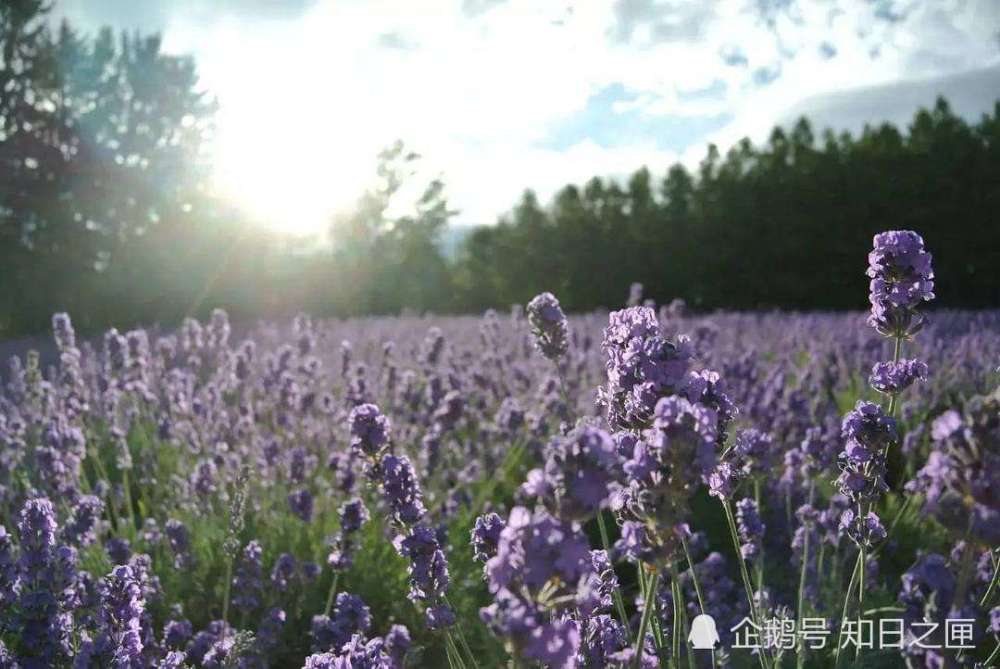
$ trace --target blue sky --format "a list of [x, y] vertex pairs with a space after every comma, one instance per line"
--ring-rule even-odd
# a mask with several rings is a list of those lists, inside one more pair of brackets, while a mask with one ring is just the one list
[[597, 175], [622, 176], [643, 165], [662, 172], [675, 161], [696, 165], [709, 141], [726, 148], [745, 136], [760, 142], [773, 126], [805, 114], [838, 130], [857, 130], [867, 122], [908, 122], [917, 106], [931, 104], [938, 93], [946, 94], [960, 113], [973, 119], [991, 108], [1000, 91], [1000, 3], [996, 0], [703, 0], [286, 0], [56, 0], [55, 13], [90, 31], [101, 25], [163, 32], [165, 50], [196, 57], [204, 86], [220, 101], [216, 187], [275, 227], [303, 232], [320, 229], [331, 212], [348, 207], [372, 179], [376, 151], [399, 138], [422, 155], [425, 173], [444, 177], [460, 223], [489, 223], [512, 205], [526, 186], [547, 197], [563, 184]]
[[[644, 114], [639, 104], [640, 93], [628, 90], [621, 82], [615, 82], [603, 88], [589, 97], [583, 109], [553, 121], [538, 145], [557, 151], [569, 150], [576, 144], [589, 140], [602, 147], [609, 148], [649, 142], [658, 149], [667, 152], [682, 152], [703, 142], [703, 138], [731, 123], [735, 117], [729, 110], [693, 115], [662, 113], [652, 115]], [[703, 89], [688, 92], [681, 97], [683, 101], [721, 101], [725, 94], [725, 83], [717, 79]]]

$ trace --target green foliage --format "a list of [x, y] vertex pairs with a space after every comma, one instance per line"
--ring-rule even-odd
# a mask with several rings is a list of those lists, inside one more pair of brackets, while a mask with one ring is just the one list
[[331, 231], [334, 246], [331, 263], [329, 258], [322, 258], [329, 280], [323, 284], [332, 289], [332, 296], [316, 296], [317, 313], [328, 313], [333, 305], [339, 314], [399, 313], [404, 307], [423, 311], [439, 308], [451, 293], [451, 275], [440, 249], [440, 236], [454, 212], [447, 207], [443, 182], [432, 180], [417, 199], [414, 212], [395, 216], [389, 211], [405, 183], [412, 181], [418, 155], [406, 151], [402, 143], [398, 142], [379, 155], [378, 184], [361, 199], [354, 213], [334, 220]]
[[91, 37], [83, 37], [65, 23], [55, 32], [47, 28], [45, 4], [37, 2], [14, 2], [0, 10], [0, 85], [6, 93], [0, 99], [0, 167], [4, 175], [0, 191], [0, 258], [5, 282], [0, 299], [6, 319], [0, 326], [14, 331], [40, 329], [58, 305], [88, 304], [88, 319], [102, 323], [124, 307], [136, 310], [136, 315], [149, 320], [167, 305], [135, 292], [149, 277], [150, 262], [183, 233], [190, 212], [200, 204], [208, 167], [201, 144], [211, 131], [212, 103], [196, 90], [197, 80], [193, 60], [161, 54], [159, 37], [123, 34], [117, 39], [108, 28]]
[[[114, 535], [129, 538], [134, 551], [150, 554], [153, 569], [170, 600], [149, 603], [159, 628], [172, 617], [171, 606], [182, 604], [183, 615], [199, 630], [223, 615], [227, 563], [226, 545], [230, 532], [229, 508], [213, 497], [190, 504], [175, 498], [168, 482], [189, 468], [182, 461], [186, 454], [177, 445], [159, 440], [153, 423], [139, 420], [128, 435], [128, 445], [134, 456], [135, 468], [131, 473], [130, 492], [133, 505], [131, 522], [122, 499], [108, 507]], [[322, 613], [333, 577], [325, 562], [330, 549], [327, 541], [338, 530], [337, 509], [344, 496], [331, 488], [331, 473], [320, 465], [304, 485], [319, 492], [312, 521], [305, 524], [291, 512], [285, 497], [297, 486], [280, 475], [263, 482], [250, 471], [244, 520], [237, 539], [240, 550], [253, 538], [262, 545], [265, 580], [281, 553], [291, 553], [300, 564], [309, 560], [323, 567], [319, 577], [313, 582], [295, 582], [285, 594], [265, 586], [265, 598], [256, 616], [245, 619], [231, 608], [229, 621], [241, 629], [252, 629], [260, 612], [277, 605], [288, 615], [274, 666], [293, 666], [309, 653], [311, 616]], [[359, 490], [373, 516], [361, 529], [353, 567], [338, 578], [337, 591], [359, 595], [371, 609], [375, 635], [385, 633], [393, 623], [405, 624], [414, 637], [413, 666], [446, 666], [445, 645], [439, 633], [426, 631], [422, 609], [408, 599], [407, 560], [397, 554], [392, 542], [394, 532], [385, 519], [381, 501], [361, 483]], [[479, 620], [479, 609], [492, 602], [482, 577], [483, 566], [473, 560], [468, 540], [477, 515], [488, 509], [508, 509], [529, 468], [538, 464], [522, 442], [513, 445], [495, 475], [473, 484], [468, 492], [474, 503], [448, 522], [448, 554], [451, 582], [448, 599], [457, 612], [462, 632], [483, 667], [501, 665], [506, 656], [501, 645]], [[122, 472], [116, 467], [114, 442], [103, 425], [88, 425], [88, 443], [91, 447], [83, 467], [90, 487], [100, 478], [114, 485], [123, 483]], [[161, 529], [167, 516], [184, 522], [189, 532], [194, 565], [177, 569], [165, 541], [148, 542], [141, 532], [147, 519], [157, 519]], [[83, 548], [79, 566], [93, 574], [107, 574], [112, 566], [102, 543]], [[209, 511], [203, 507], [206, 503], [216, 504]]]
[[990, 268], [1000, 264], [1000, 235], [992, 214], [1000, 199], [1000, 104], [973, 126], [954, 114], [943, 98], [931, 109], [919, 110], [905, 134], [889, 124], [866, 128], [858, 137], [825, 133], [818, 143], [806, 118], [787, 131], [777, 127], [763, 147], [742, 140], [723, 157], [713, 145], [694, 175], [680, 165], [673, 166], [658, 187], [645, 167], [630, 176], [624, 188], [612, 181], [593, 178], [582, 188], [566, 185], [544, 209], [530, 190], [498, 227], [478, 229], [468, 237], [455, 270], [462, 309], [522, 303], [544, 288], [557, 292], [564, 306], [576, 311], [620, 305], [632, 281], [644, 283], [647, 295], [665, 303], [676, 295], [699, 307], [838, 309], [863, 307], [868, 282], [856, 249], [869, 247], [874, 233], [886, 229], [918, 229], [934, 252], [936, 273], [949, 278], [935, 287], [942, 305], [978, 307], [996, 304], [1000, 298], [1000, 283], [983, 280]]

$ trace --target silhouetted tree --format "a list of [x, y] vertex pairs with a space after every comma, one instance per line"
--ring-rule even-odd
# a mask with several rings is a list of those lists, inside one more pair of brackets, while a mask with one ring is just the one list
[[994, 214], [1000, 195], [1000, 105], [973, 126], [954, 114], [942, 98], [931, 109], [918, 111], [906, 134], [889, 124], [865, 127], [857, 137], [824, 131], [819, 142], [808, 119], [799, 119], [789, 131], [776, 127], [763, 147], [742, 139], [723, 156], [712, 145], [693, 176], [682, 165], [671, 166], [654, 196], [645, 167], [630, 176], [624, 191], [612, 181], [592, 178], [582, 189], [567, 185], [542, 209], [532, 195], [530, 218], [518, 213], [524, 202], [495, 228], [470, 234], [456, 267], [464, 297], [461, 304], [480, 308], [521, 301], [544, 289], [556, 290], [570, 309], [620, 306], [632, 280], [644, 283], [647, 295], [666, 301], [678, 295], [701, 307], [759, 308], [774, 307], [838, 309], [863, 307], [867, 281], [860, 249], [869, 247], [873, 233], [894, 227], [920, 230], [936, 258], [939, 304], [972, 307], [1000, 305], [1000, 282], [989, 268], [1000, 266], [1000, 230]]
[[[94, 38], [82, 37], [64, 22], [55, 33], [47, 27], [47, 4], [32, 0], [16, 0], [0, 5], [0, 91], [0, 165], [4, 171], [0, 189], [0, 226], [4, 303], [8, 329], [29, 330], [45, 327], [53, 310], [74, 308], [77, 324], [84, 328], [127, 312], [130, 321], [176, 316], [185, 309], [217, 266], [191, 262], [203, 226], [212, 218], [204, 187], [207, 167], [202, 142], [210, 131], [213, 106], [196, 90], [197, 78], [192, 60], [161, 54], [159, 38], [123, 34], [117, 44], [111, 30], [102, 30]], [[192, 212], [200, 214], [196, 228]]]
[[[450, 260], [443, 255], [441, 239], [452, 217], [442, 181], [417, 182], [418, 157], [398, 142], [380, 154], [374, 183], [351, 212], [331, 222], [330, 246], [311, 245], [255, 230], [238, 210], [212, 196], [206, 186], [211, 167], [205, 148], [212, 133], [215, 104], [200, 90], [193, 60], [162, 53], [159, 37], [101, 31], [84, 36], [65, 23], [53, 30], [44, 0], [8, 0], [0, 4], [0, 336], [46, 330], [52, 311], [71, 310], [80, 330], [160, 321], [166, 325], [222, 305], [237, 319], [286, 315], [304, 308], [319, 316], [418, 311], [474, 311], [526, 301], [543, 289], [556, 292], [567, 310], [621, 306], [633, 280], [645, 284], [645, 295], [664, 302], [678, 296], [701, 308], [863, 308], [866, 282], [862, 252], [875, 232], [896, 227], [920, 230], [936, 258], [938, 305], [976, 307], [1000, 305], [1000, 228], [995, 221], [1000, 199], [1000, 104], [973, 125], [956, 115], [944, 100], [917, 112], [909, 127], [867, 126], [857, 136], [815, 130], [806, 119], [773, 131], [763, 146], [742, 140], [723, 154], [713, 145], [694, 171], [675, 164], [661, 177], [642, 167], [622, 182], [601, 177], [560, 189], [546, 205], [529, 189], [497, 224], [471, 230]], [[419, 185], [408, 212], [393, 206]]]

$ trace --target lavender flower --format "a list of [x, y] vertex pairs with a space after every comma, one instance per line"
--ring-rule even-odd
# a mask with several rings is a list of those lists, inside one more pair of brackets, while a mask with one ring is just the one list
[[[898, 600], [904, 609], [903, 618], [906, 624], [907, 637], [904, 641], [903, 655], [910, 661], [916, 660], [921, 661], [927, 666], [944, 666], [944, 659], [939, 652], [925, 646], [944, 647], [943, 628], [945, 619], [954, 606], [957, 586], [957, 580], [944, 557], [933, 552], [919, 557], [915, 564], [904, 574]], [[922, 644], [914, 643], [920, 630], [914, 627], [913, 622], [937, 622], [937, 627], [928, 630], [930, 637]]]
[[270, 579], [272, 584], [278, 592], [286, 593], [296, 575], [297, 563], [294, 556], [288, 553], [282, 553], [276, 560], [272, 569]]
[[353, 349], [351, 343], [347, 340], [341, 340], [340, 347], [341, 361], [340, 372], [342, 377], [346, 377], [348, 373], [353, 357]]
[[356, 633], [365, 634], [371, 626], [371, 617], [369, 608], [360, 597], [342, 591], [337, 597], [333, 617], [339, 629], [343, 630], [350, 636]]
[[627, 520], [621, 523], [620, 538], [615, 544], [615, 550], [618, 555], [631, 562], [653, 562], [657, 556], [655, 541], [650, 534], [645, 523]]
[[262, 588], [262, 548], [258, 540], [252, 540], [244, 548], [236, 567], [232, 580], [232, 604], [235, 609], [248, 613], [260, 606], [260, 596]]
[[972, 397], [965, 404], [961, 413], [953, 410], [946, 412], [933, 421], [932, 430], [934, 445], [925, 465], [907, 486], [910, 491], [922, 493], [925, 501], [923, 509], [924, 513], [933, 514], [947, 526], [970, 528], [975, 536], [990, 545], [1000, 543], [1000, 387], [990, 395]]
[[337, 656], [331, 653], [314, 653], [306, 658], [302, 669], [339, 669], [344, 665]]
[[286, 612], [280, 608], [275, 607], [268, 610], [260, 622], [257, 629], [256, 640], [258, 646], [265, 651], [269, 651], [277, 646], [281, 639], [281, 635], [287, 620]]
[[193, 631], [192, 624], [187, 620], [170, 620], [165, 624], [162, 635], [163, 641], [163, 645], [171, 649], [179, 649], [185, 646], [192, 635]]
[[197, 664], [202, 662], [208, 652], [225, 636], [230, 636], [233, 632], [231, 628], [220, 620], [214, 620], [206, 628], [198, 632], [193, 638], [187, 648], [187, 659], [191, 662]]
[[596, 587], [596, 602], [590, 611], [609, 611], [613, 602], [613, 593], [620, 586], [608, 552], [604, 550], [591, 550], [591, 562], [594, 572]]
[[[786, 453], [785, 460], [786, 469], [782, 481], [787, 484], [798, 478], [805, 482], [819, 476], [831, 468], [836, 460], [838, 448], [837, 440], [832, 436], [831, 431], [818, 427], [811, 427], [806, 430], [805, 435], [798, 449], [794, 449]], [[789, 457], [794, 452], [798, 457], [793, 456]]]
[[845, 416], [842, 425], [842, 435], [846, 442], [838, 461], [841, 473], [837, 480], [838, 489], [854, 504], [866, 503], [874, 500], [888, 488], [883, 478], [885, 464], [885, 455], [889, 447], [897, 438], [895, 421], [886, 415], [878, 405], [869, 402], [859, 401], [854, 409]]
[[142, 589], [131, 567], [127, 565], [121, 565], [114, 568], [110, 574], [101, 581], [100, 634], [76, 659], [76, 666], [92, 666], [102, 659], [111, 666], [120, 667], [140, 666], [141, 656], [143, 650], [140, 621], [145, 605], [142, 596]]
[[507, 397], [502, 401], [496, 414], [495, 423], [498, 429], [505, 435], [510, 436], [517, 432], [525, 424], [525, 412], [515, 398]]
[[155, 518], [149, 517], [144, 520], [142, 530], [140, 536], [142, 542], [151, 547], [160, 544], [163, 539], [163, 534], [160, 529], [158, 522]]
[[584, 425], [575, 429], [564, 437], [557, 437], [547, 446], [547, 455], [544, 467], [529, 473], [527, 482], [522, 488], [523, 492], [537, 497], [548, 504], [557, 515], [568, 520], [587, 520], [606, 504], [618, 465], [617, 449], [614, 442], [606, 432], [595, 427]]
[[10, 535], [4, 526], [0, 524], [0, 611], [4, 610], [16, 600], [19, 589], [17, 567], [14, 554], [14, 546]]
[[398, 553], [410, 560], [408, 572], [410, 585], [409, 598], [414, 601], [426, 601], [436, 604], [428, 609], [428, 623], [432, 629], [444, 622], [445, 626], [450, 625], [453, 620], [445, 610], [435, 608], [446, 593], [450, 581], [447, 558], [441, 549], [435, 531], [425, 525], [415, 525], [407, 535], [400, 535], [395, 538], [394, 544]]
[[523, 651], [525, 657], [532, 659], [554, 669], [572, 669], [575, 665], [576, 657], [579, 651], [581, 642], [579, 624], [576, 620], [566, 617], [552, 621], [538, 629], [528, 640]]
[[542, 508], [532, 512], [517, 506], [511, 512], [506, 525], [501, 532], [496, 555], [488, 560], [486, 567], [487, 582], [495, 603], [480, 610], [481, 618], [496, 635], [506, 640], [515, 654], [553, 666], [571, 667], [580, 647], [580, 624], [566, 616], [576, 604], [591, 610], [600, 605], [600, 577], [595, 574], [589, 547], [578, 525], [557, 519]]
[[353, 561], [353, 553], [355, 549], [355, 543], [354, 536], [369, 519], [369, 513], [362, 500], [355, 498], [339, 506], [340, 530], [332, 542], [333, 548], [328, 558], [328, 564], [336, 571], [342, 571], [350, 568]]
[[380, 464], [382, 475], [382, 489], [385, 500], [392, 512], [392, 517], [394, 521], [404, 526], [416, 523], [425, 515], [426, 510], [423, 504], [422, 493], [411, 462], [407, 457], [388, 454], [383, 457]]
[[557, 361], [563, 357], [568, 350], [569, 342], [569, 333], [568, 322], [560, 306], [558, 299], [550, 293], [544, 292], [533, 298], [527, 305], [527, 317], [535, 338], [536, 346], [543, 356], [552, 361]]
[[547, 666], [568, 669], [573, 666], [581, 644], [579, 625], [574, 620], [566, 618], [547, 620], [544, 614], [533, 604], [503, 588], [496, 593], [496, 600], [494, 604], [481, 610], [481, 617], [494, 634], [507, 640], [515, 654], [540, 662]]
[[169, 519], [164, 526], [164, 530], [166, 534], [170, 548], [174, 555], [174, 567], [178, 569], [184, 569], [190, 567], [193, 561], [190, 551], [190, 542], [188, 532], [186, 527], [181, 521], [174, 519]]
[[432, 416], [435, 432], [439, 435], [453, 429], [461, 418], [465, 407], [465, 401], [459, 392], [454, 390], [446, 393], [437, 406]]
[[761, 545], [765, 530], [765, 526], [760, 517], [756, 501], [750, 498], [743, 498], [736, 503], [736, 518], [738, 531], [741, 541], [740, 549], [744, 560], [752, 562], [760, 555]]
[[609, 615], [597, 615], [587, 619], [582, 632], [581, 647], [578, 659], [579, 666], [588, 669], [600, 669], [615, 665], [620, 653], [629, 647], [629, 639], [624, 629], [620, 623]]
[[183, 652], [177, 651], [169, 651], [160, 662], [158, 666], [161, 669], [182, 669], [185, 665], [186, 656]]
[[204, 499], [209, 497], [216, 491], [218, 471], [215, 463], [210, 460], [202, 460], [196, 465], [192, 474], [192, 487], [195, 493]]
[[113, 564], [118, 565], [123, 565], [128, 563], [132, 553], [131, 545], [129, 541], [122, 537], [114, 537], [106, 542], [105, 549]]
[[744, 469], [727, 458], [720, 461], [708, 475], [706, 481], [710, 495], [721, 500], [727, 500], [732, 497], [739, 483], [744, 477]]
[[[717, 415], [714, 410], [676, 396], [662, 398], [657, 405], [652, 427], [643, 432], [643, 439], [635, 443], [632, 455], [623, 465], [626, 476], [626, 485], [613, 500], [613, 507], [623, 520], [642, 523], [645, 527], [641, 532], [635, 525], [623, 526], [622, 549], [632, 557], [647, 560], [670, 559], [680, 546], [675, 530], [685, 521], [689, 511], [689, 498], [699, 481], [708, 481], [716, 466], [714, 451], [717, 437]], [[633, 542], [646, 542], [642, 546]]]
[[411, 638], [408, 630], [405, 626], [396, 624], [392, 626], [389, 631], [384, 637], [385, 650], [393, 664], [392, 669], [402, 669], [404, 663], [404, 659], [411, 645]]
[[887, 231], [874, 236], [873, 251], [869, 253], [867, 275], [871, 278], [870, 293], [871, 313], [868, 320], [869, 324], [885, 336], [911, 336], [923, 326], [923, 317], [915, 311], [921, 302], [933, 299], [934, 275], [931, 264], [931, 255], [924, 250], [924, 242], [920, 235], [912, 231]]
[[497, 513], [488, 513], [477, 518], [471, 534], [471, 540], [474, 557], [477, 561], [484, 563], [496, 555], [501, 532], [505, 526], [504, 520]]
[[[20, 513], [18, 523], [20, 546], [20, 555], [17, 566], [19, 595], [19, 623], [21, 643], [42, 666], [46, 663], [54, 663], [69, 651], [67, 620], [60, 615], [60, 600], [55, 594], [68, 587], [67, 579], [60, 576], [55, 541], [57, 526], [51, 502], [45, 498], [28, 499]], [[68, 558], [69, 566], [73, 566], [75, 554]]]
[[638, 306], [642, 303], [643, 289], [643, 284], [638, 282], [634, 282], [630, 285], [629, 296], [627, 302], [627, 307], [633, 307]]
[[71, 518], [63, 528], [62, 534], [63, 540], [67, 543], [83, 546], [87, 546], [96, 540], [95, 532], [97, 528], [104, 509], [103, 501], [92, 495], [84, 495], [77, 499], [72, 509]]
[[362, 404], [353, 408], [348, 419], [351, 437], [351, 446], [358, 454], [372, 458], [376, 457], [389, 441], [390, 424], [389, 419], [381, 413], [378, 407], [372, 404]]
[[[725, 384], [717, 372], [709, 370], [702, 370], [697, 372], [689, 372], [682, 393], [690, 402], [700, 404], [715, 411], [717, 423], [717, 441], [721, 446], [726, 440], [728, 426], [738, 413], [734, 404], [726, 392]], [[760, 436], [766, 439], [766, 434]]]
[[310, 561], [303, 561], [300, 566], [300, 571], [304, 583], [307, 584], [314, 582], [319, 576], [321, 572], [321, 568], [317, 563]]
[[304, 522], [309, 523], [312, 519], [314, 504], [312, 493], [307, 489], [301, 489], [292, 492], [288, 495], [287, 499], [290, 509], [294, 515]]
[[422, 344], [420, 357], [428, 367], [435, 367], [439, 362], [445, 346], [445, 338], [440, 328], [434, 327], [430, 327], [427, 332], [424, 340]]
[[53, 334], [58, 348], [62, 351], [76, 348], [75, 332], [70, 318], [67, 313], [61, 312], [53, 315], [52, 320]]
[[874, 365], [869, 380], [871, 387], [882, 393], [892, 395], [900, 393], [917, 380], [926, 380], [928, 373], [927, 365], [923, 362], [913, 359], [902, 359], [897, 362], [881, 362]]
[[849, 509], [842, 512], [840, 523], [840, 530], [853, 541], [860, 546], [870, 548], [885, 539], [887, 533], [878, 516], [874, 511], [861, 516]]
[[730, 499], [739, 483], [747, 477], [761, 477], [770, 474], [773, 465], [774, 453], [770, 435], [755, 429], [747, 429], [739, 432], [732, 446], [706, 477], [706, 481], [711, 495], [722, 500]]
[[76, 495], [81, 464], [86, 452], [86, 442], [83, 431], [78, 427], [69, 422], [66, 416], [60, 415], [48, 421], [42, 435], [43, 446], [35, 450], [35, 465], [39, 470], [44, 487], [60, 497], [72, 497]]
[[444, 629], [453, 626], [457, 620], [454, 612], [448, 604], [438, 604], [433, 606], [428, 607], [425, 612], [425, 621], [428, 629], [433, 630]]
[[311, 641], [311, 649], [315, 652], [325, 652], [337, 647], [337, 642], [343, 640], [343, 636], [341, 631], [330, 616], [324, 615], [314, 615], [311, 621], [310, 633]]
[[314, 652], [325, 652], [341, 648], [346, 643], [356, 634], [365, 634], [371, 626], [371, 619], [370, 610], [361, 598], [346, 592], [342, 592], [337, 595], [336, 604], [331, 616], [318, 615], [313, 617], [311, 633], [312, 639], [312, 648]]
[[753, 477], [766, 476], [770, 474], [773, 467], [775, 457], [773, 441], [770, 435], [759, 430], [753, 429], [744, 429], [737, 434], [732, 450], [732, 458], [739, 466], [745, 476]]
[[664, 397], [678, 392], [685, 383], [692, 351], [687, 340], [680, 337], [675, 343], [662, 338], [655, 311], [647, 307], [634, 307], [610, 313], [609, 326], [605, 329], [602, 347], [606, 355], [607, 384], [599, 390], [598, 404], [606, 410], [608, 423], [616, 430], [647, 427], [657, 402]]
[[571, 524], [557, 519], [544, 510], [529, 511], [522, 507], [514, 507], [511, 511], [506, 525], [501, 532], [496, 555], [487, 562], [486, 569], [490, 591], [495, 593], [503, 588], [512, 589], [518, 584], [535, 593], [554, 578], [564, 584], [575, 586], [583, 575], [592, 570], [589, 546], [579, 530]]
[[[579, 669], [603, 669], [607, 667], [624, 667], [631, 666], [635, 653], [629, 642], [628, 636], [623, 626], [611, 616], [602, 614], [588, 618], [581, 623], [581, 642], [580, 651], [576, 659]], [[652, 635], [647, 635], [645, 646], [640, 665], [641, 669], [655, 669], [660, 666]]]
[[310, 475], [315, 468], [317, 463], [317, 458], [302, 447], [297, 447], [291, 451], [289, 462], [289, 478], [292, 482], [300, 484]]
[[318, 654], [307, 657], [304, 669], [346, 669], [350, 668], [369, 669], [393, 669], [392, 660], [385, 651], [383, 639], [377, 637], [366, 642], [363, 635], [358, 634], [353, 636], [336, 654], [332, 653]]

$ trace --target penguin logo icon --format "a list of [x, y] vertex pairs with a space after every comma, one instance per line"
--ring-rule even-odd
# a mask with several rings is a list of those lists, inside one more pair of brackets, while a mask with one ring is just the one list
[[711, 616], [706, 614], [699, 614], [692, 622], [690, 633], [688, 637], [688, 641], [695, 650], [709, 650], [714, 649], [714, 645], [720, 641], [715, 622]]

